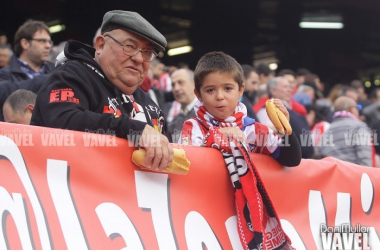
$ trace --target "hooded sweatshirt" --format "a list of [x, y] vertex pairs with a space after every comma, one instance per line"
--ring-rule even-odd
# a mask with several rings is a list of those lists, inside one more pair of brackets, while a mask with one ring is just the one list
[[128, 135], [140, 135], [147, 123], [161, 133], [163, 133], [164, 115], [159, 108], [144, 91], [138, 87], [132, 95], [125, 95], [107, 79], [101, 68], [93, 58], [95, 53], [95, 49], [89, 46], [76, 41], [71, 41], [66, 44], [64, 51], [64, 64], [55, 69], [54, 71], [41, 88], [38, 94], [31, 121], [31, 125], [35, 125], [79, 131], [112, 134], [122, 138], [128, 138]]

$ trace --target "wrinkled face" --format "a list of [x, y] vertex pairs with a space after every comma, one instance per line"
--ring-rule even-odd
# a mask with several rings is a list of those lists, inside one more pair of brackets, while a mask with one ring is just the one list
[[21, 124], [29, 125], [31, 120], [32, 112], [30, 112], [27, 108], [25, 112], [14, 112], [7, 102], [3, 106], [3, 110], [4, 120], [5, 122]]
[[245, 86], [245, 90], [250, 93], [256, 92], [258, 88], [259, 84], [259, 76], [256, 72], [252, 71], [249, 76], [249, 77], [244, 80]]
[[221, 119], [225, 119], [233, 114], [234, 114], [235, 108], [237, 107], [239, 98], [241, 97], [244, 90], [244, 83], [240, 90], [237, 82], [229, 75], [225, 73], [219, 72], [214, 72], [209, 74], [205, 77], [203, 82], [200, 88], [200, 92], [195, 91], [196, 94], [199, 100], [203, 102], [206, 109], [210, 113], [215, 117]]
[[193, 101], [195, 97], [194, 90], [195, 85], [193, 79], [190, 79], [187, 70], [183, 69], [179, 69], [179, 70], [174, 71], [172, 75], [171, 74], [172, 85], [172, 89], [174, 96], [175, 100], [179, 102], [183, 107], [185, 107]]
[[277, 83], [277, 85], [276, 87], [271, 89], [271, 93], [273, 98], [277, 98], [284, 101], [290, 101], [291, 99], [292, 90], [288, 81], [284, 78], [280, 78]]
[[[50, 50], [52, 45], [50, 44], [51, 38], [47, 31], [43, 30], [40, 30], [36, 31], [32, 38], [37, 40], [29, 40], [28, 43], [24, 43], [24, 47], [23, 45], [24, 50], [22, 54], [23, 56], [24, 54], [27, 59], [25, 60], [29, 63], [31, 63], [36, 65], [40, 65], [44, 62], [48, 60], [50, 54]], [[37, 39], [42, 39], [38, 41]]]
[[5, 48], [0, 48], [0, 68], [2, 68], [8, 65], [10, 58], [10, 53], [9, 49]]
[[122, 46], [109, 37], [103, 36], [107, 33], [123, 44], [128, 44], [144, 50], [152, 50], [153, 46], [149, 41], [131, 32], [120, 29], [115, 29], [96, 38], [96, 59], [109, 81], [117, 87], [122, 93], [130, 95], [141, 85], [147, 74], [150, 65], [150, 61], [144, 61], [140, 50], [135, 56], [129, 56], [124, 54]]

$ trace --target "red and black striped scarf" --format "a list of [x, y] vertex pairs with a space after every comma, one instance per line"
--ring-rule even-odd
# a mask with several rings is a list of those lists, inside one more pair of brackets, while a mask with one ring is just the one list
[[233, 115], [224, 120], [213, 117], [210, 113], [208, 113], [202, 103], [198, 103], [196, 107], [197, 119], [204, 126], [208, 126], [208, 132], [203, 140], [203, 146], [215, 148], [222, 152], [235, 192], [235, 203], [238, 225], [238, 230], [241, 242], [245, 250], [294, 250], [291, 245], [291, 241], [282, 229], [278, 216], [262, 181], [257, 169], [250, 159], [248, 151], [245, 145], [240, 142], [233, 140], [228, 141], [219, 130], [220, 127], [243, 127], [243, 119], [246, 115], [246, 111], [245, 106], [238, 105]]

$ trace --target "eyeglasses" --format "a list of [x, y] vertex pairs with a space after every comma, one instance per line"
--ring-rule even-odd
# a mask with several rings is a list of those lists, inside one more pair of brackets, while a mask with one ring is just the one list
[[105, 37], [109, 37], [121, 46], [123, 47], [123, 51], [125, 55], [132, 56], [130, 57], [137, 55], [137, 53], [141, 51], [142, 56], [144, 61], [152, 61], [156, 56], [157, 58], [157, 54], [155, 51], [151, 50], [144, 50], [140, 48], [138, 48], [134, 45], [129, 43], [123, 44], [110, 35], [106, 33]]
[[27, 40], [31, 40], [36, 41], [42, 44], [50, 43], [48, 44], [53, 45], [53, 41], [51, 40], [40, 38], [34, 38], [30, 39]]

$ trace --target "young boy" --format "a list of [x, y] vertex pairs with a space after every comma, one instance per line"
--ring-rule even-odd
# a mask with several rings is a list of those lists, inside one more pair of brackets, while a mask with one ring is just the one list
[[[257, 122], [253, 119], [247, 116], [246, 106], [238, 101], [244, 92], [243, 73], [240, 64], [232, 57], [222, 52], [210, 52], [203, 56], [199, 61], [194, 72], [195, 87], [194, 91], [199, 101], [194, 107], [197, 117], [185, 121], [179, 141], [179, 144], [190, 145], [202, 145], [210, 127], [218, 127], [220, 132], [228, 139], [232, 139], [239, 140], [247, 145], [250, 152], [264, 153], [270, 155], [274, 158], [281, 164], [285, 166], [295, 166], [299, 165], [301, 158], [300, 146], [295, 136], [291, 134], [287, 139], [285, 147], [279, 147], [284, 144], [283, 139], [266, 126]], [[280, 100], [276, 99], [274, 101], [276, 105], [285, 115], [289, 121], [289, 114], [287, 110]]]
[[[235, 190], [234, 194], [239, 236], [244, 249], [273, 249], [292, 250], [291, 242], [282, 229], [278, 216], [255, 166], [250, 159], [246, 146], [248, 145], [249, 151], [264, 153], [270, 155], [283, 165], [290, 166], [298, 166], [302, 157], [299, 142], [293, 134], [289, 136], [288, 146], [280, 147], [282, 139], [266, 126], [258, 123], [254, 119], [247, 117], [246, 107], [239, 101], [244, 91], [242, 67], [232, 57], [221, 52], [209, 52], [200, 59], [194, 72], [195, 87], [194, 91], [199, 101], [195, 106], [196, 117], [185, 121], [179, 143], [190, 145], [201, 145], [216, 148], [221, 151], [233, 185]], [[289, 113], [280, 100], [275, 100], [275, 104], [285, 115], [289, 121]], [[274, 244], [268, 236], [277, 239]]]

